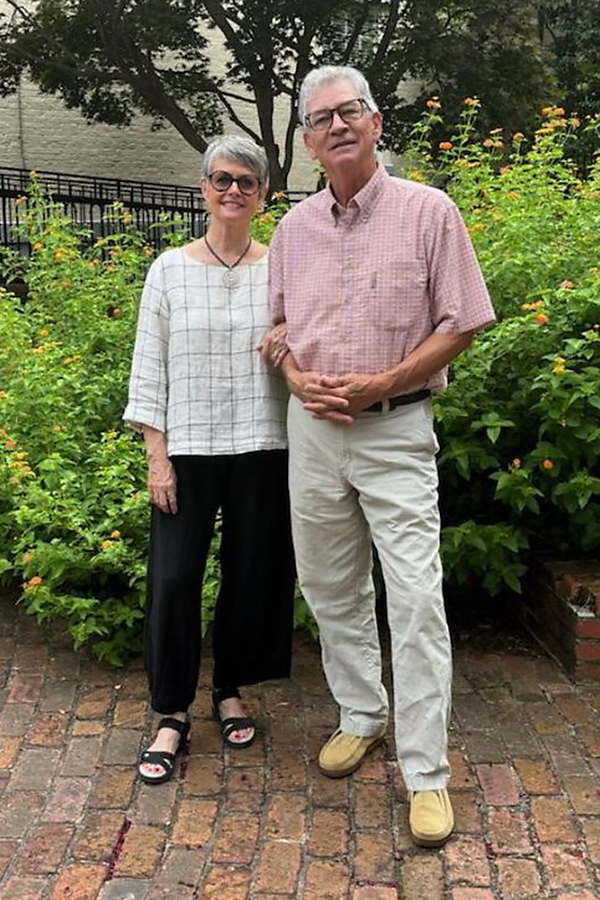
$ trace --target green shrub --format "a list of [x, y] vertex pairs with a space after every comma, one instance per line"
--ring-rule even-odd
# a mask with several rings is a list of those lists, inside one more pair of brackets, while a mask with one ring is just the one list
[[500, 320], [497, 326], [478, 337], [470, 350], [453, 363], [450, 389], [436, 399], [437, 428], [442, 449], [439, 460], [444, 531], [442, 545], [446, 577], [457, 583], [471, 582], [494, 594], [506, 586], [518, 592], [532, 551], [559, 557], [583, 557], [596, 553], [600, 542], [600, 277], [597, 252], [600, 235], [600, 161], [596, 162], [584, 183], [563, 151], [582, 134], [599, 127], [597, 122], [565, 118], [562, 109], [544, 109], [545, 120], [530, 144], [520, 133], [507, 140], [496, 131], [480, 142], [473, 129], [479, 101], [468, 98], [459, 131], [435, 148], [428, 143], [429, 128], [440, 119], [439, 107], [435, 99], [416, 130], [408, 177], [444, 184], [464, 215]]

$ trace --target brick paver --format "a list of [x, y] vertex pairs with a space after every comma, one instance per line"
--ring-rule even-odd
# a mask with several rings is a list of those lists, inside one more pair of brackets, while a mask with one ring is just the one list
[[322, 900], [591, 900], [600, 896], [600, 684], [573, 684], [553, 663], [525, 641], [512, 642], [506, 650], [458, 641], [450, 756], [453, 772], [451, 791], [456, 817], [456, 834], [443, 850], [425, 850], [412, 845], [407, 825], [408, 797], [394, 758], [393, 734], [350, 779], [325, 780], [314, 762], [320, 746], [335, 726], [336, 712], [322, 675], [317, 645], [308, 636], [296, 635], [294, 678], [244, 690], [250, 712], [258, 717], [260, 734], [254, 746], [244, 751], [226, 751], [210, 715], [208, 665], [203, 668], [188, 754], [179, 757], [175, 777], [162, 787], [145, 786], [136, 777], [135, 760], [157, 725], [149, 706], [140, 659], [119, 672], [71, 649], [55, 626], [41, 630], [5, 597], [0, 600], [0, 899], [5, 900]]

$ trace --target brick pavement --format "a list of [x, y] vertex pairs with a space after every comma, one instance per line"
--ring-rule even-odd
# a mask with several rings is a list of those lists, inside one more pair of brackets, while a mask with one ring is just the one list
[[[514, 644], [506, 653], [460, 645], [456, 654], [455, 701], [451, 735], [452, 793], [457, 819], [456, 835], [441, 852], [412, 847], [406, 826], [406, 795], [394, 760], [392, 737], [353, 777], [335, 782], [320, 776], [313, 761], [336, 716], [321, 673], [317, 649], [308, 637], [297, 636], [294, 679], [244, 691], [250, 712], [258, 716], [262, 731], [255, 745], [244, 751], [225, 751], [210, 715], [207, 690], [201, 690], [194, 708], [191, 747], [171, 783], [158, 787], [141, 785], [135, 777], [135, 760], [155, 728], [139, 659], [123, 671], [112, 670], [73, 650], [54, 630], [41, 630], [6, 599], [0, 602], [0, 900], [338, 900], [516, 900], [522, 898], [589, 900], [600, 897], [600, 685], [574, 685], [547, 659]], [[208, 667], [203, 668], [204, 689], [208, 684]]]

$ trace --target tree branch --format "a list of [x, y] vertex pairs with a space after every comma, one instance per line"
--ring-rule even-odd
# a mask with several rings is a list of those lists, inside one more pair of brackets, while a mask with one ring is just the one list
[[262, 140], [261, 136], [241, 120], [230, 103], [225, 99], [225, 95], [217, 88], [214, 88], [224, 106], [230, 119], [236, 125], [252, 138], [257, 144], [262, 144]]
[[394, 35], [399, 16], [399, 8], [400, 0], [390, 0], [390, 7], [384, 32], [380, 43], [374, 58], [370, 66], [370, 70], [374, 71], [383, 64], [384, 57], [387, 53], [389, 46]]
[[356, 19], [354, 28], [351, 36], [347, 44], [342, 58], [344, 65], [348, 63], [360, 36], [363, 28], [368, 19], [369, 11], [369, 0], [363, 0], [362, 10]]
[[31, 13], [14, 0], [5, 0], [8, 4], [14, 11], [19, 13], [22, 18], [30, 22], [35, 21]]
[[111, 84], [118, 83], [119, 80], [116, 75], [108, 75], [101, 72], [78, 64], [70, 65], [58, 62], [58, 61], [34, 54], [21, 48], [16, 50], [13, 45], [0, 42], [0, 52], [5, 53], [7, 57], [12, 59], [17, 62], [23, 59], [31, 63], [39, 64], [57, 72], [61, 72], [67, 75], [79, 74], [83, 74], [94, 80], [100, 84]]

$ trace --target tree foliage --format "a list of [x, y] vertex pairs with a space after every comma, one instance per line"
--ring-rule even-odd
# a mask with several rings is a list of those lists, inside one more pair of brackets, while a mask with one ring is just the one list
[[595, 0], [541, 0], [538, 12], [542, 36], [551, 49], [560, 95], [557, 99], [561, 99], [568, 112], [580, 115], [594, 115], [600, 113], [600, 4]]
[[[489, 0], [327, 0], [169, 0], [33, 0], [25, 6], [17, 0], [4, 0], [12, 12], [0, 18], [0, 94], [13, 92], [24, 72], [44, 91], [59, 95], [69, 108], [78, 108], [88, 120], [126, 126], [138, 112], [152, 115], [157, 128], [169, 121], [190, 145], [202, 153], [210, 136], [218, 132], [225, 117], [264, 145], [271, 167], [273, 188], [285, 188], [292, 162], [299, 85], [310, 68], [322, 62], [346, 62], [364, 68], [387, 120], [386, 139], [390, 148], [399, 149], [427, 91], [444, 94], [446, 113], [458, 115], [460, 100], [467, 94], [478, 94], [494, 112], [494, 123], [513, 129], [526, 129], [541, 101], [551, 96], [536, 30], [535, 0], [507, 0], [501, 5]], [[226, 49], [225, 71], [217, 75], [211, 65], [211, 49], [218, 40]], [[411, 103], [399, 97], [398, 86], [410, 79], [424, 86]], [[275, 111], [278, 104], [285, 109], [285, 125], [276, 127]]]

